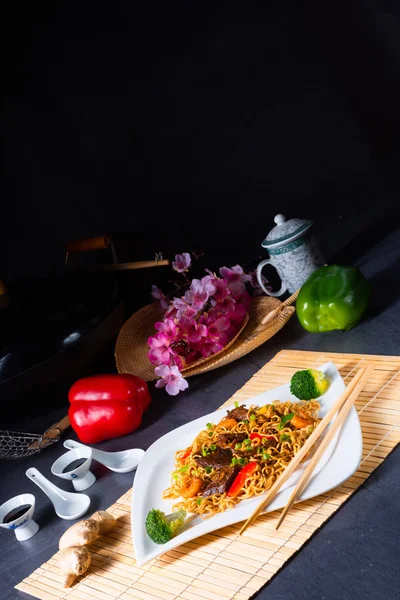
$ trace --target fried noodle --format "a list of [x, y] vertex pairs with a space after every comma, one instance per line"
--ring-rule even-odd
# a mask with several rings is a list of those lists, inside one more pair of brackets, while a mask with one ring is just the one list
[[[163, 493], [163, 498], [181, 498], [172, 509], [184, 508], [187, 512], [198, 514], [202, 517], [208, 517], [233, 507], [243, 500], [262, 494], [270, 488], [305, 442], [319, 421], [316, 415], [321, 406], [316, 400], [296, 403], [288, 402], [275, 402], [264, 407], [250, 406], [248, 410], [248, 418], [237, 422], [232, 428], [232, 419], [224, 419], [218, 424], [208, 424], [207, 429], [201, 431], [195, 439], [191, 447], [176, 452], [175, 459], [176, 469], [172, 474], [170, 487]], [[226, 492], [203, 497], [201, 491], [191, 498], [182, 497], [182, 485], [195, 478], [199, 478], [203, 481], [202, 490], [212, 481], [217, 469], [203, 466], [197, 463], [194, 456], [208, 456], [214, 447], [221, 448], [220, 434], [246, 434], [246, 445], [233, 443], [229, 445], [238, 468], [249, 462], [257, 462], [257, 467], [253, 473], [247, 476], [245, 481], [236, 497], [229, 496]], [[292, 426], [290, 419], [285, 422], [282, 417], [299, 412], [313, 421], [312, 425], [297, 429]], [[276, 436], [273, 438], [258, 438], [254, 435], [249, 439], [250, 434], [260, 434], [260, 436]]]

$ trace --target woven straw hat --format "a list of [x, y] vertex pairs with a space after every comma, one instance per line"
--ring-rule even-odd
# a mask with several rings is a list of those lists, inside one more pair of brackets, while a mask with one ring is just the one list
[[[249, 318], [237, 336], [220, 352], [206, 359], [201, 360], [184, 370], [185, 378], [211, 370], [227, 364], [247, 354], [265, 342], [281, 329], [294, 313], [295, 307], [288, 305], [296, 299], [292, 297], [283, 303], [275, 297], [253, 297]], [[157, 379], [154, 368], [147, 356], [149, 350], [148, 338], [155, 333], [154, 324], [162, 319], [163, 315], [154, 304], [143, 307], [133, 314], [125, 323], [121, 329], [116, 343], [115, 356], [118, 372], [134, 374], [148, 382]], [[274, 318], [266, 324], [261, 324], [268, 314], [274, 312]]]

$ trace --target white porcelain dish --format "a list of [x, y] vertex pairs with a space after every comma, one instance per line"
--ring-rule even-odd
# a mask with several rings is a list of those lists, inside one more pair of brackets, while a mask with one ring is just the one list
[[[178, 499], [162, 499], [162, 493], [170, 484], [171, 473], [175, 468], [175, 451], [189, 447], [195, 438], [208, 422], [217, 423], [226, 413], [226, 407], [188, 423], [166, 434], [150, 446], [139, 465], [134, 482], [132, 497], [132, 534], [137, 563], [141, 565], [173, 548], [212, 531], [247, 519], [261, 501], [262, 495], [240, 502], [237, 506], [222, 513], [206, 519], [196, 517], [187, 528], [169, 542], [162, 545], [155, 544], [147, 535], [145, 528], [145, 521], [148, 511], [153, 508], [158, 508], [167, 514], [172, 512], [172, 506]], [[304, 500], [325, 492], [341, 484], [353, 474], [358, 467], [362, 456], [362, 435], [357, 411], [353, 407], [346, 421], [327, 449], [302, 495], [299, 500]], [[338, 398], [346, 386], [333, 363], [329, 362], [318, 368], [327, 374], [331, 381], [328, 391], [320, 398], [321, 408], [319, 416], [323, 417]], [[274, 400], [299, 402], [296, 398], [290, 395], [289, 382], [284, 385], [265, 392], [245, 401], [246, 406], [255, 405], [261, 406]], [[266, 512], [284, 507], [306, 464], [304, 462], [282, 488]]]

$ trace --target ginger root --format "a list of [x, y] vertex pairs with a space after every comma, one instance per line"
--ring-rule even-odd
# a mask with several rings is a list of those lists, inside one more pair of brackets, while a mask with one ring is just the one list
[[59, 541], [59, 568], [64, 576], [63, 583], [64, 587], [70, 587], [78, 576], [86, 572], [90, 565], [91, 561], [91, 555], [89, 550], [85, 547], [89, 545], [101, 535], [108, 533], [115, 526], [116, 522], [115, 517], [106, 511], [96, 511], [91, 518], [83, 520], [73, 525], [65, 531]]
[[63, 584], [65, 588], [70, 587], [78, 576], [86, 572], [90, 565], [91, 561], [91, 555], [89, 551], [86, 547], [67, 547], [60, 552], [59, 557], [59, 567], [64, 577]]
[[87, 519], [74, 524], [65, 531], [59, 541], [59, 549], [62, 550], [69, 547], [76, 546], [86, 546], [93, 542], [99, 536], [99, 525], [98, 521], [91, 519]]
[[103, 535], [109, 532], [116, 524], [116, 520], [114, 516], [106, 511], [100, 510], [93, 514], [90, 520], [94, 520], [98, 522], [99, 526], [99, 535]]

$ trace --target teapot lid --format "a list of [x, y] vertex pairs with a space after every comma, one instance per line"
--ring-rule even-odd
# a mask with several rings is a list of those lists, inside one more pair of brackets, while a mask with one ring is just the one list
[[276, 224], [269, 233], [261, 245], [265, 248], [277, 248], [295, 240], [300, 237], [310, 229], [313, 223], [312, 221], [305, 219], [294, 218], [287, 221], [285, 215], [279, 214], [275, 216], [274, 221]]

